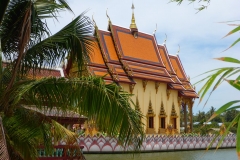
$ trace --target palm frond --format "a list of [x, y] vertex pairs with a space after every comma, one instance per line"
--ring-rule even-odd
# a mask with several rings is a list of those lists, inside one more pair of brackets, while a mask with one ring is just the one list
[[236, 101], [231, 101], [227, 103], [222, 106], [211, 116], [207, 122], [211, 121], [212, 119], [224, 112], [233, 105], [240, 102], [240, 100], [234, 100]]
[[64, 111], [69, 110], [78, 111], [79, 114], [87, 116], [90, 119], [94, 119], [99, 127], [105, 132], [112, 136], [117, 136], [121, 142], [126, 142], [122, 145], [126, 145], [134, 144], [135, 149], [139, 149], [143, 138], [142, 124], [139, 123], [139, 118], [143, 116], [130, 107], [130, 103], [132, 103], [130, 96], [127, 92], [121, 91], [119, 87], [115, 84], [110, 84], [106, 85], [102, 78], [89, 77], [87, 78], [82, 77], [82, 78], [69, 79], [63, 78], [49, 78], [23, 82], [16, 84], [16, 89], [11, 90], [9, 99], [11, 99], [12, 105], [16, 105], [19, 103], [30, 105], [35, 105], [40, 109], [44, 106], [48, 106], [48, 108], [56, 107]]
[[37, 148], [42, 144], [45, 148], [47, 154], [51, 154], [53, 149], [54, 141], [59, 141], [67, 138], [72, 142], [76, 142], [76, 135], [72, 132], [68, 130], [50, 118], [40, 113], [30, 109], [25, 108], [21, 106], [14, 110], [14, 114], [10, 117], [4, 117], [3, 121], [5, 128], [7, 137], [7, 141], [10, 149], [14, 149], [15, 154], [18, 154], [21, 158], [25, 160], [29, 160], [36, 159], [38, 156]]
[[27, 51], [22, 65], [26, 68], [31, 68], [35, 69], [43, 67], [54, 67], [59, 66], [61, 62], [65, 59], [67, 55], [72, 61], [72, 63], [77, 62], [79, 70], [81, 70], [82, 65], [84, 60], [88, 60], [90, 51], [92, 51], [92, 38], [93, 27], [92, 23], [88, 17], [84, 16], [84, 12], [61, 30], [55, 34], [40, 42], [34, 45]]
[[9, 156], [7, 148], [7, 146], [6, 142], [4, 129], [1, 116], [0, 117], [0, 158], [5, 160], [9, 160]]
[[51, 1], [47, 0], [38, 0], [34, 2], [34, 7], [36, 11], [39, 16], [39, 18], [43, 19], [48, 18], [56, 18], [57, 20], [57, 15], [59, 11], [63, 11], [67, 9], [68, 10], [72, 12], [73, 12], [69, 5], [68, 4], [65, 0], [55, 0]]
[[[238, 67], [225, 67], [221, 68], [215, 69], [211, 71], [209, 71], [203, 74], [210, 73], [212, 73], [211, 74], [202, 79], [197, 82], [196, 83], [196, 84], [201, 82], [206, 81], [206, 82], [199, 91], [198, 94], [200, 95], [200, 99], [199, 103], [200, 103], [208, 91], [210, 91], [210, 93], [206, 102], [205, 101], [205, 106], [208, 100], [211, 95], [223, 81], [227, 78], [236, 74], [240, 72], [240, 68]], [[213, 87], [212, 89], [210, 88]]]
[[10, 1], [11, 0], [1, 0], [0, 3], [1, 3], [0, 8], [0, 25], [2, 21], [5, 14], [5, 12]]

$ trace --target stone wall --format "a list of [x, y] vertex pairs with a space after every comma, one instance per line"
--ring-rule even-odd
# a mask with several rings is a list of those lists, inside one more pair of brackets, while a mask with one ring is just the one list
[[[185, 150], [191, 150], [206, 149], [207, 147], [211, 142], [214, 138], [214, 136], [178, 136], [180, 135], [172, 136], [160, 135], [154, 136], [149, 136], [151, 135], [147, 136], [143, 142], [141, 149], [142, 152], [149, 152], [164, 151]], [[101, 153], [123, 152], [124, 150], [118, 143], [116, 138], [105, 137], [103, 136], [98, 137], [96, 136], [92, 137], [88, 136], [86, 137], [82, 136], [80, 137], [79, 138], [79, 144], [83, 146], [84, 146], [83, 152], [86, 153], [98, 153], [103, 152]], [[226, 136], [221, 145], [220, 148], [229, 148], [236, 147], [236, 136], [234, 135], [228, 135], [230, 136]], [[221, 137], [217, 137], [213, 144], [211, 148], [216, 148], [219, 141], [220, 141]]]

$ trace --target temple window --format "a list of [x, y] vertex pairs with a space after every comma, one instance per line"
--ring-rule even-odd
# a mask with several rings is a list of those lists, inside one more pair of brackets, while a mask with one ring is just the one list
[[149, 102], [148, 112], [146, 116], [147, 118], [147, 124], [146, 133], [149, 134], [155, 134], [154, 121], [155, 114], [154, 113], [152, 106], [151, 99]]
[[160, 119], [161, 123], [161, 127], [159, 128], [165, 128], [165, 117], [161, 117], [161, 121]]
[[149, 117], [149, 128], [154, 128], [154, 121], [153, 117]]
[[177, 129], [177, 119], [178, 117], [176, 112], [174, 103], [173, 103], [171, 112], [170, 123], [172, 124], [173, 128], [173, 129]]
[[158, 133], [160, 134], [161, 133], [165, 133], [166, 123], [166, 117], [167, 117], [164, 107], [163, 102], [161, 102], [161, 106], [159, 116], [159, 126]]

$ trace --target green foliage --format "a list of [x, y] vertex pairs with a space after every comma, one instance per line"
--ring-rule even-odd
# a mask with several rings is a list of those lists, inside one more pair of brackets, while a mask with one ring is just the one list
[[170, 0], [170, 2], [175, 2], [179, 5], [180, 5], [184, 2], [189, 2], [189, 4], [194, 3], [195, 3], [195, 2], [200, 4], [200, 7], [196, 8], [197, 12], [197, 13], [207, 8], [210, 4], [210, 1], [212, 0]]
[[51, 35], [44, 18], [57, 18], [57, 12], [65, 10], [71, 10], [65, 0], [12, 0], [5, 4], [1, 2], [1, 7], [6, 9], [0, 11], [0, 38], [2, 42], [0, 48], [1, 54], [10, 61], [7, 67], [2, 68], [2, 59], [0, 59], [1, 68], [0, 75], [0, 113], [3, 118], [3, 123], [5, 128], [6, 138], [11, 159], [37, 159], [37, 148], [41, 143], [49, 154], [53, 149], [52, 138], [56, 141], [63, 140], [70, 144], [77, 143], [76, 134], [68, 130], [52, 119], [34, 109], [43, 109], [47, 106], [49, 110], [55, 108], [63, 112], [69, 111], [78, 112], [81, 116], [82, 114], [95, 121], [97, 125], [101, 127], [105, 133], [110, 136], [117, 135], [120, 142], [124, 147], [132, 144], [135, 150], [139, 149], [143, 138], [142, 124], [138, 123], [142, 115], [131, 108], [131, 95], [123, 91], [115, 84], [105, 84], [102, 77], [83, 77], [73, 78], [69, 77], [65, 78], [56, 78], [28, 79], [26, 75], [31, 72], [35, 76], [39, 69], [46, 67], [56, 67], [68, 56], [72, 63], [77, 64], [80, 75], [82, 74], [84, 64], [88, 61], [92, 50], [94, 37], [92, 36], [93, 28], [92, 22], [83, 13], [54, 35]]
[[[202, 87], [199, 92], [200, 99], [199, 103], [200, 103], [207, 93], [210, 92], [209, 96], [205, 104], [205, 106], [207, 102], [213, 91], [215, 91], [218, 86], [223, 82], [225, 81], [227, 82], [233, 87], [240, 91], [240, 77], [239, 70], [240, 72], [240, 67], [223, 67], [225, 68], [220, 68], [208, 71], [202, 74], [203, 75], [209, 74], [205, 77], [196, 83], [203, 82], [204, 80], [205, 84]], [[226, 130], [219, 143], [217, 148], [218, 148], [230, 129], [235, 132], [235, 128], [231, 128], [237, 124], [237, 144], [236, 148], [239, 156], [240, 158], [240, 123], [239, 118], [240, 114], [235, 110], [240, 108], [240, 100], [235, 100], [225, 104], [215, 111], [215, 112], [208, 120], [208, 122], [225, 112], [226, 119], [227, 121], [231, 121]], [[218, 60], [225, 61], [224, 62], [240, 64], [240, 60], [230, 57], [223, 57], [219, 58], [215, 58]], [[231, 35], [240, 31], [240, 24], [229, 24], [236, 27], [223, 37], [225, 37]], [[205, 2], [209, 4], [210, 0], [202, 0], [198, 1], [194, 0], [185, 0], [186, 1], [190, 2], [203, 3]], [[239, 37], [236, 41], [231, 44], [229, 48], [225, 49], [227, 50], [232, 47], [236, 45], [239, 41], [240, 43], [240, 39]], [[175, 0], [171, 0], [171, 2], [176, 2], [180, 5], [184, 0]], [[202, 5], [203, 6], [199, 8], [196, 10], [200, 11], [208, 6]], [[237, 76], [237, 78], [231, 78], [235, 76]], [[227, 23], [229, 22], [224, 22]]]

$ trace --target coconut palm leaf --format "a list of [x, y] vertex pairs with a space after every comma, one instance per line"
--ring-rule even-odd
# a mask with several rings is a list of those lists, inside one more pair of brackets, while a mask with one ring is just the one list
[[[44, 67], [52, 67], [58, 65], [67, 55], [71, 63], [77, 63], [79, 72], [82, 71], [83, 62], [89, 60], [89, 51], [92, 50], [92, 43], [93, 37], [89, 35], [93, 31], [93, 26], [89, 19], [82, 14], [71, 23], [55, 34], [51, 36], [46, 24], [42, 19], [48, 17], [56, 18], [57, 12], [69, 7], [64, 0], [48, 1], [50, 0], [11, 0], [6, 10], [0, 29], [0, 36], [2, 40], [1, 46], [4, 56], [12, 62], [8, 69], [4, 69], [0, 77], [2, 83], [0, 91], [0, 111], [4, 116], [4, 123], [7, 135], [7, 142], [12, 155], [16, 156], [12, 159], [33, 159], [37, 156], [36, 147], [43, 140], [45, 147], [51, 149], [52, 141], [51, 136], [55, 137], [55, 140], [59, 140], [68, 135], [72, 137], [70, 132], [57, 123], [48, 118], [44, 115], [23, 107], [23, 105], [33, 105], [41, 110], [46, 105], [49, 109], [56, 108], [63, 111], [71, 110], [83, 114], [89, 118], [94, 120], [102, 130], [113, 136], [118, 136], [119, 141], [125, 146], [131, 145], [135, 149], [139, 149], [143, 138], [142, 124], [138, 123], [142, 115], [132, 109], [130, 105], [132, 102], [128, 93], [121, 91], [119, 87], [115, 84], [105, 84], [102, 78], [90, 77], [86, 78], [82, 77], [73, 79], [59, 78], [32, 79], [30, 80], [24, 77], [24, 73], [28, 73], [31, 68], [33, 72]], [[56, 135], [52, 135], [51, 128], [53, 125]], [[26, 147], [21, 146], [25, 143]]]
[[[209, 90], [212, 85], [218, 76], [220, 76], [224, 71], [226, 74], [226, 71], [229, 75], [229, 70], [233, 69], [228, 67], [226, 68], [219, 68], [215, 73], [211, 74], [211, 75], [207, 80], [207, 81], [204, 85], [200, 90], [198, 93], [200, 95], [200, 99], [199, 103], [200, 103], [205, 95]], [[215, 86], [210, 93], [211, 96], [211, 93], [215, 90], [217, 86], [215, 84]], [[220, 79], [224, 78], [225, 77], [221, 77]], [[202, 81], [201, 79], [200, 81]]]
[[211, 116], [207, 122], [211, 121], [212, 119], [224, 112], [233, 105], [240, 102], [240, 100], [234, 100], [236, 101], [231, 101], [227, 103], [222, 106]]
[[213, 58], [215, 59], [227, 62], [235, 63], [240, 64], [240, 61], [237, 59], [230, 57], [221, 57], [219, 58]]
[[[43, 80], [43, 82], [31, 88], [27, 96], [23, 96], [24, 100], [34, 102], [34, 104], [38, 104], [39, 107], [48, 104], [46, 105], [50, 107], [54, 105], [56, 107], [60, 107], [64, 110], [65, 109], [71, 109], [76, 110], [78, 107], [78, 112], [90, 118], [93, 118], [99, 126], [101, 128], [111, 136], [119, 134], [119, 140], [127, 145], [133, 141], [137, 144], [134, 149], [136, 149], [141, 141], [142, 140], [137, 138], [140, 134], [142, 136], [141, 124], [139, 124], [139, 117], [143, 116], [133, 110], [130, 105], [131, 100], [129, 94], [120, 90], [118, 86], [114, 84], [105, 85], [104, 81], [100, 78], [89, 77], [87, 78], [81, 77], [83, 78], [67, 79], [58, 79], [54, 78]], [[136, 139], [126, 139], [126, 137], [134, 138]]]
[[14, 70], [12, 77], [11, 83], [10, 83], [8, 88], [11, 86], [18, 71], [23, 58], [25, 54], [27, 49], [34, 44], [39, 42], [48, 35], [50, 35], [46, 24], [41, 20], [41, 16], [52, 15], [56, 18], [55, 14], [60, 10], [67, 9], [71, 10], [70, 8], [64, 0], [51, 1], [45, 0], [39, 0], [35, 1], [29, 0], [11, 0], [7, 8], [6, 13], [3, 19], [3, 21], [0, 27], [0, 35], [2, 42], [2, 49], [4, 55], [8, 60], [15, 61]]
[[[220, 68], [209, 71], [202, 74], [202, 75], [205, 74], [210, 73], [211, 74], [195, 83], [196, 84], [204, 81], [207, 80], [205, 84], [203, 86], [199, 91], [198, 94], [200, 95], [200, 99], [199, 103], [200, 103], [208, 91], [210, 91], [210, 93], [207, 100], [206, 99], [205, 106], [207, 102], [213, 91], [217, 89], [217, 88], [225, 79], [237, 74], [238, 73], [240, 72], [240, 68], [238, 67], [223, 67], [225, 68]], [[219, 58], [219, 59], [227, 62], [231, 62], [233, 63], [236, 62], [236, 59], [230, 57], [225, 59], [223, 58]], [[235, 61], [233, 62], [231, 61]], [[212, 73], [210, 72], [214, 72]], [[212, 90], [211, 88], [212, 86]]]
[[31, 46], [26, 53], [23, 62], [23, 66], [33, 69], [38, 69], [42, 67], [55, 67], [59, 65], [66, 57], [68, 54], [69, 59], [72, 59], [72, 63], [77, 62], [80, 71], [83, 65], [83, 61], [89, 60], [89, 54], [92, 49], [92, 40], [93, 27], [91, 22], [88, 17], [84, 16], [85, 11], [84, 13], [77, 17], [65, 27], [55, 34], [43, 40], [35, 45]]
[[230, 35], [239, 31], [240, 31], [240, 26], [238, 26], [232, 30], [226, 35], [222, 38], [224, 38]]
[[45, 146], [46, 154], [51, 154], [53, 150], [53, 144], [54, 146], [53, 140], [56, 141], [66, 139], [66, 142], [71, 141], [76, 141], [76, 135], [72, 132], [68, 130], [50, 118], [36, 111], [19, 106], [18, 108], [14, 110], [14, 115], [10, 117], [4, 116], [3, 121], [7, 136], [7, 140], [10, 151], [15, 153], [15, 155], [18, 154], [18, 156], [25, 160], [29, 160], [36, 159], [38, 155], [37, 149], [41, 144]]
[[[231, 121], [228, 127], [227, 126], [226, 130], [222, 136], [218, 143], [217, 148], [218, 149], [221, 145], [226, 136], [228, 135], [230, 128], [238, 123], [240, 118], [240, 114], [239, 114], [235, 117], [234, 118], [232, 122]], [[237, 134], [237, 138], [236, 147], [238, 153], [239, 151], [239, 145], [240, 139], [238, 139], [238, 135], [240, 134]], [[238, 131], [237, 133], [239, 133]]]
[[102, 78], [89, 77], [87, 78], [83, 77], [81, 78], [68, 79], [64, 78], [49, 78], [38, 80], [29, 80], [17, 82], [7, 94], [10, 95], [9, 100], [11, 104], [10, 108], [16, 108], [18, 104], [34, 105], [40, 109], [44, 106], [48, 106], [49, 109], [56, 107], [64, 111], [69, 110], [77, 111], [95, 121], [98, 126], [105, 132], [112, 136], [118, 135], [119, 141], [124, 143], [124, 145], [134, 144], [134, 150], [139, 149], [139, 147], [143, 137], [143, 133], [141, 125], [138, 118], [143, 116], [131, 108], [130, 104], [132, 102], [128, 93], [121, 91], [119, 87], [115, 84], [105, 84]]
[[9, 160], [9, 156], [8, 152], [7, 147], [5, 136], [5, 134], [4, 130], [1, 115], [0, 117], [0, 155], [1, 159], [8, 160]]
[[[8, 6], [6, 13], [7, 13], [0, 28], [0, 36], [2, 40], [2, 46], [3, 52], [6, 58], [13, 61], [17, 58], [20, 50], [18, 46], [22, 43], [20, 38], [23, 33], [22, 32], [26, 33], [26, 31], [30, 29], [30, 37], [26, 40], [29, 41], [29, 44], [25, 42], [25, 48], [28, 48], [33, 45], [41, 41], [51, 34], [49, 30], [46, 23], [41, 20], [41, 16], [51, 15], [52, 14], [56, 14], [57, 11], [61, 9], [62, 10], [65, 5], [59, 5], [53, 1], [43, 0], [34, 1], [28, 0], [12, 0]], [[26, 28], [27, 26], [26, 22], [28, 22], [31, 27]]]
[[0, 0], [0, 5], [1, 3], [0, 8], [0, 25], [2, 21], [5, 14], [5, 12], [10, 0]]
[[239, 90], [240, 90], [240, 84], [239, 80], [226, 80], [230, 85]]

